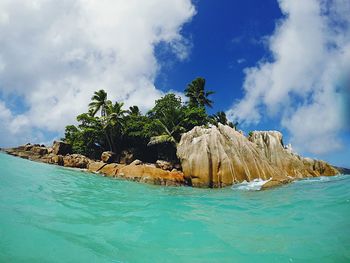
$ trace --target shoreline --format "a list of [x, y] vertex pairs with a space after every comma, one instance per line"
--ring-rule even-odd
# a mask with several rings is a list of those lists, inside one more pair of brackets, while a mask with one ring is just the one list
[[[174, 170], [170, 171], [157, 168], [155, 164], [143, 163], [140, 161], [129, 164], [109, 163], [103, 163], [105, 162], [90, 159], [85, 156], [76, 154], [68, 154], [64, 156], [58, 155], [52, 155], [50, 158], [49, 154], [40, 155], [35, 153], [36, 148], [34, 148], [34, 152], [31, 150], [24, 150], [23, 146], [13, 148], [1, 149], [1, 152], [18, 158], [25, 159], [30, 161], [54, 165], [79, 171], [84, 172], [101, 175], [103, 177], [108, 177], [156, 185], [169, 186], [190, 186], [185, 179], [183, 173], [180, 171]], [[58, 161], [62, 157], [63, 162]], [[44, 146], [33, 146], [42, 148]]]
[[[51, 153], [46, 153], [42, 155], [37, 153], [44, 148], [48, 149], [51, 147], [46, 147], [42, 145], [30, 145], [33, 146], [30, 150], [25, 150], [25, 146], [21, 146], [13, 148], [0, 148], [0, 151], [11, 156], [36, 162], [60, 166], [61, 167], [76, 171], [98, 175], [104, 177], [119, 179], [141, 183], [163, 186], [177, 186], [194, 187], [185, 177], [182, 171], [170, 171], [159, 168], [153, 163], [144, 163], [138, 160], [136, 160], [129, 164], [112, 163], [107, 163], [97, 160], [90, 159], [85, 156], [77, 154], [55, 155]], [[264, 190], [276, 187], [296, 181], [309, 178], [294, 178], [289, 176], [287, 180], [281, 177], [279, 181], [271, 177], [267, 179], [258, 178], [258, 179], [264, 181], [259, 190]], [[350, 174], [350, 169], [334, 167], [338, 169], [339, 173], [332, 175], [323, 175], [326, 176], [333, 176], [337, 175]], [[236, 182], [232, 184], [221, 187], [219, 188], [226, 188], [246, 182], [251, 183], [256, 179], [249, 181]], [[59, 162], [60, 156], [63, 160], [63, 162]], [[73, 162], [69, 162], [64, 160], [73, 160]], [[80, 161], [84, 159], [84, 163]], [[48, 157], [51, 154], [51, 158]]]

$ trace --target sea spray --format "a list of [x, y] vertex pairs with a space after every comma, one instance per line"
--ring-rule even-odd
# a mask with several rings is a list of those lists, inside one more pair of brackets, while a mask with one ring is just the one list
[[252, 191], [257, 191], [261, 190], [261, 187], [267, 182], [271, 180], [271, 179], [266, 180], [258, 179], [254, 179], [254, 180], [247, 182], [245, 179], [242, 183], [236, 184], [235, 183], [232, 187], [233, 190], [237, 190]]

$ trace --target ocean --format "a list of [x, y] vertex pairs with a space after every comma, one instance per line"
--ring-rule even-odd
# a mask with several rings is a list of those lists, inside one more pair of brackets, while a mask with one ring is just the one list
[[215, 262], [350, 262], [350, 175], [314, 178], [296, 182], [274, 189], [263, 191], [257, 191], [259, 182], [247, 183], [223, 189], [198, 189], [187, 187], [161, 187], [108, 178], [80, 171], [25, 160], [0, 153], [0, 262]]

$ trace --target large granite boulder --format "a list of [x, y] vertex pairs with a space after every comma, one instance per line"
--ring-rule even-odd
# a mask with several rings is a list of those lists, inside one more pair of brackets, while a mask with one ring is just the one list
[[116, 162], [116, 159], [117, 157], [115, 153], [110, 151], [106, 151], [101, 154], [101, 160], [105, 163], [111, 163]]
[[132, 165], [141, 165], [144, 163], [140, 160], [137, 159], [135, 160], [131, 163], [129, 164]]
[[44, 156], [42, 155], [48, 154], [48, 149], [46, 147], [38, 146], [34, 146], [29, 150], [31, 151], [35, 154], [37, 154], [41, 156]]
[[63, 157], [63, 163], [65, 167], [79, 168], [83, 169], [87, 168], [89, 163], [91, 160], [86, 157], [86, 156], [78, 154], [73, 154], [71, 155], [67, 155]]
[[24, 146], [24, 151], [30, 151], [34, 146], [31, 144], [29, 143]]
[[156, 167], [164, 170], [168, 170], [171, 171], [173, 169], [174, 165], [170, 162], [162, 160], [157, 160], [156, 163]]
[[99, 162], [95, 162], [93, 161], [89, 163], [87, 168], [90, 172], [94, 172], [95, 173], [99, 172], [101, 168], [103, 168], [106, 164], [107, 163]]
[[6, 152], [11, 155], [21, 157], [19, 158], [28, 159], [34, 161], [41, 161], [41, 160], [47, 153], [47, 149], [44, 147], [42, 147], [39, 145], [38, 144], [34, 145], [26, 144], [28, 145], [20, 146], [12, 148], [5, 149], [5, 153]]
[[52, 154], [51, 156], [50, 163], [56, 164], [62, 166], [64, 165], [64, 160], [62, 155], [56, 155]]
[[248, 139], [252, 142], [256, 144], [258, 148], [262, 151], [270, 163], [278, 167], [284, 171], [290, 176], [294, 178], [299, 178], [321, 176], [326, 176], [335, 175], [339, 173], [339, 171], [324, 161], [316, 160], [309, 158], [304, 158], [298, 155], [292, 151], [290, 147], [285, 147], [283, 143], [283, 137], [281, 132], [275, 131], [255, 131], [251, 132]]
[[284, 171], [271, 165], [267, 159], [254, 143], [251, 142], [244, 136], [230, 127], [219, 124], [218, 128], [215, 126], [208, 128], [196, 127], [183, 135], [177, 149], [177, 154], [181, 162], [183, 172], [186, 178], [191, 181], [193, 186], [202, 187], [221, 187], [231, 185], [238, 182], [249, 181], [259, 178], [266, 180], [272, 177], [286, 177]]
[[255, 179], [269, 180], [268, 186], [274, 186], [287, 183], [296, 178], [300, 178], [308, 176], [329, 175], [333, 175], [339, 172], [324, 162], [306, 159], [299, 156], [295, 155], [283, 147], [282, 140], [282, 135], [278, 132], [271, 132], [258, 134], [253, 132], [249, 140], [240, 133], [229, 127], [219, 124], [218, 127], [213, 126], [209, 128], [200, 127], [196, 127], [187, 133], [183, 134], [177, 150], [177, 154], [181, 162], [183, 172], [187, 180], [191, 182], [193, 186], [202, 187], [221, 187], [244, 181], [251, 181]]
[[65, 142], [61, 141], [54, 141], [52, 148], [53, 150], [52, 152], [56, 155], [63, 155], [70, 154], [72, 153], [72, 149], [71, 145]]

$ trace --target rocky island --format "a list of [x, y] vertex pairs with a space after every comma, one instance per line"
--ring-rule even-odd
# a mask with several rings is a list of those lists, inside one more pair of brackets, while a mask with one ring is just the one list
[[71, 145], [61, 141], [56, 142], [50, 147], [29, 144], [4, 150], [9, 154], [30, 160], [74, 168], [78, 168], [110, 177], [121, 178], [128, 180], [166, 186], [185, 186], [219, 188], [246, 181], [251, 181], [255, 179], [267, 180], [261, 189], [265, 189], [308, 177], [340, 175], [341, 170], [325, 162], [308, 158], [304, 158], [294, 153], [283, 145], [282, 134], [277, 131], [254, 131], [248, 137], [226, 125], [219, 124], [218, 127], [214, 126], [208, 128], [202, 127], [195, 127], [190, 131], [183, 134], [177, 148], [177, 155], [180, 161], [181, 165], [158, 159], [155, 163], [144, 163], [140, 160], [131, 158], [122, 160], [118, 163], [115, 162], [116, 158], [114, 152], [103, 152], [100, 160], [93, 160], [81, 154], [73, 154]]
[[155, 105], [150, 111], [143, 115], [137, 106], [131, 106], [128, 110], [124, 110], [122, 101], [113, 103], [107, 99], [107, 94], [103, 89], [95, 92], [90, 103], [88, 112], [77, 116], [78, 126], [70, 125], [65, 128], [65, 137], [60, 141], [55, 142], [49, 147], [37, 144], [28, 144], [14, 148], [4, 149], [7, 153], [23, 158], [68, 167], [83, 169], [106, 176], [159, 185], [176, 186], [186, 185], [196, 187], [219, 188], [257, 179], [264, 180], [263, 189], [288, 183], [295, 180], [307, 177], [330, 176], [350, 171], [335, 167], [325, 162], [308, 158], [303, 158], [284, 145], [281, 132], [275, 131], [251, 131], [247, 137], [237, 129], [238, 123], [230, 122], [222, 110], [212, 115], [207, 114], [206, 107], [211, 107], [213, 103], [208, 97], [214, 92], [205, 90], [205, 78], [196, 78], [187, 87], [184, 92], [188, 100], [183, 104], [180, 97], [170, 93], [155, 101]]

